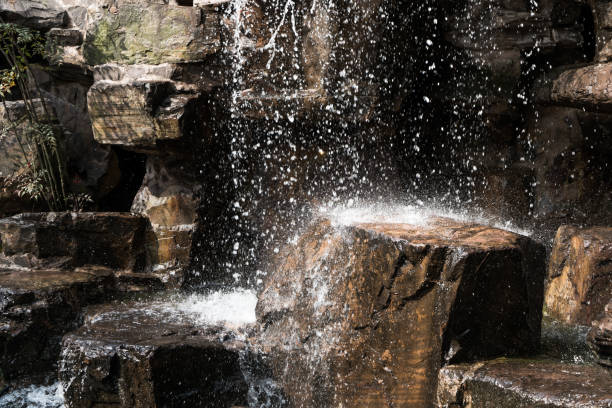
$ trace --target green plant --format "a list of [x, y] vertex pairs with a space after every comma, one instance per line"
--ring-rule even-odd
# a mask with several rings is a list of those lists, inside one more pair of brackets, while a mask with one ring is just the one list
[[[25, 196], [34, 200], [44, 200], [51, 211], [60, 211], [69, 209], [71, 203], [66, 193], [64, 163], [58, 139], [61, 135], [61, 129], [53, 124], [52, 116], [44, 99], [38, 83], [30, 68], [29, 62], [31, 58], [43, 55], [45, 41], [41, 34], [28, 28], [6, 23], [0, 21], [0, 53], [8, 65], [7, 69], [0, 70], [0, 97], [5, 110], [6, 122], [0, 137], [5, 136], [10, 133], [16, 138], [22, 155], [18, 170], [10, 178], [9, 183], [13, 185], [20, 196]], [[7, 99], [16, 87], [24, 103], [22, 112], [12, 114], [8, 108]]]

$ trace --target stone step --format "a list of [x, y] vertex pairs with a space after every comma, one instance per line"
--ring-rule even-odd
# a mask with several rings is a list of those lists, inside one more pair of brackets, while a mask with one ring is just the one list
[[259, 346], [288, 398], [294, 406], [395, 406], [428, 407], [434, 403], [437, 384], [437, 373], [443, 362], [536, 351], [539, 342], [545, 271], [545, 252], [542, 246], [527, 237], [487, 226], [435, 217], [416, 217], [408, 223], [373, 220], [347, 220], [341, 216], [315, 222], [293, 243], [280, 252], [267, 277], [257, 307], [261, 328]]
[[22, 381], [36, 383], [53, 373], [59, 356], [61, 339], [64, 334], [78, 327], [80, 313], [85, 306], [110, 299], [113, 295], [115, 285], [113, 275], [109, 269], [96, 267], [87, 267], [69, 271], [61, 270], [0, 270], [0, 356], [0, 385]]
[[138, 270], [143, 268], [146, 260], [144, 241], [148, 221], [145, 217], [124, 213], [31, 213], [21, 214], [0, 220], [0, 238], [1, 242], [0, 265], [6, 267], [37, 269], [58, 268], [70, 269], [86, 265], [98, 265], [115, 269]]
[[196, 323], [175, 311], [169, 310], [162, 303], [146, 302], [142, 303], [114, 303], [93, 307], [88, 311], [84, 325], [77, 330], [65, 336], [63, 340], [59, 376], [64, 390], [66, 407], [71, 408], [106, 406], [130, 408], [181, 407], [223, 407], [246, 406], [247, 385], [240, 366], [240, 354], [246, 347], [241, 334], [219, 327], [213, 327]]
[[486, 407], [505, 408], [543, 408], [612, 407], [612, 376], [609, 370], [597, 366], [570, 364], [546, 360], [499, 359], [471, 364], [452, 365], [442, 368], [439, 375], [439, 384], [437, 400], [437, 406], [441, 408], [482, 408]]

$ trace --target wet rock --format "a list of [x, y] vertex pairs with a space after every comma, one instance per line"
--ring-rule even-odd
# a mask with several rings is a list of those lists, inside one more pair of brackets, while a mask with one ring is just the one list
[[597, 357], [599, 363], [605, 366], [612, 367], [612, 297], [610, 301], [606, 306], [604, 312], [599, 319], [593, 322], [592, 328], [589, 333], [587, 339], [589, 345]]
[[105, 268], [87, 267], [69, 271], [63, 270], [40, 270], [36, 271], [0, 269], [0, 359], [0, 368], [5, 380], [11, 382], [27, 379], [36, 383], [48, 375], [52, 375], [59, 356], [61, 339], [64, 334], [77, 327], [81, 310], [87, 305], [109, 299], [114, 293], [114, 283], [111, 271]]
[[197, 325], [173, 313], [155, 309], [150, 305], [110, 304], [90, 309], [82, 328], [64, 337], [59, 374], [65, 394], [66, 404], [69, 408], [91, 407], [97, 404], [129, 408], [180, 407], [228, 407], [246, 405], [247, 386], [240, 370], [239, 353], [245, 346], [230, 333], [223, 333], [220, 329]]
[[99, 18], [88, 26], [83, 52], [85, 60], [89, 65], [99, 65], [112, 62], [127, 64], [148, 64], [175, 63], [204, 60], [206, 56], [217, 52], [220, 47], [220, 14], [214, 6], [199, 8], [168, 5], [157, 2], [141, 0], [119, 0], [111, 7], [99, 13]]
[[554, 81], [551, 93], [551, 98], [554, 102], [568, 106], [573, 106], [595, 111], [612, 112], [612, 96], [609, 91], [610, 83], [612, 80], [612, 64], [608, 63], [601, 63], [569, 70], [564, 72]]
[[112, 268], [137, 270], [143, 267], [145, 262], [144, 237], [147, 221], [144, 217], [121, 213], [31, 213], [18, 215], [0, 220], [0, 236], [2, 244], [2, 252], [0, 260], [3, 264], [19, 268], [41, 268], [53, 267], [71, 268], [87, 265], [100, 265]]
[[[561, 224], [608, 225], [612, 220], [612, 183], [607, 163], [612, 151], [609, 142], [609, 129], [612, 122], [612, 115], [599, 113], [585, 112], [581, 109], [557, 106], [539, 106], [538, 117], [531, 118], [528, 129], [534, 155], [533, 162], [529, 166], [533, 174], [533, 180], [524, 184], [519, 191], [528, 191], [532, 201], [527, 209], [536, 217], [543, 227], [537, 227], [538, 234], [551, 242]], [[521, 202], [509, 197], [508, 202], [517, 204]], [[504, 175], [510, 176], [513, 174], [506, 171]], [[515, 196], [520, 196], [518, 190]]]
[[597, 366], [575, 365], [541, 360], [500, 359], [472, 364], [452, 365], [442, 368], [439, 374], [439, 385], [436, 406], [441, 408], [460, 407], [469, 407], [473, 408], [488, 407], [508, 408], [512, 407], [537, 408], [560, 407], [568, 408], [583, 407], [612, 407], [612, 396], [609, 391], [612, 387], [612, 378], [607, 370]]
[[568, 226], [561, 226], [557, 232], [549, 265], [545, 304], [547, 312], [550, 316], [565, 322], [588, 325], [601, 314], [612, 295], [612, 228], [602, 227], [595, 227], [584, 229]]
[[62, 4], [58, 1], [54, 0], [21, 0], [17, 1], [7, 0], [0, 0], [0, 16], [4, 21], [18, 24], [39, 30], [47, 30], [57, 27], [63, 27], [68, 21], [68, 15]]
[[315, 223], [293, 244], [289, 244], [269, 270], [257, 307], [262, 352], [269, 356], [269, 363], [293, 406], [430, 406], [434, 401], [437, 383], [436, 375], [443, 361], [448, 361], [533, 351], [539, 343], [545, 255], [543, 247], [526, 237], [494, 228], [433, 217], [424, 221], [423, 225], [378, 223], [335, 226], [326, 219]]

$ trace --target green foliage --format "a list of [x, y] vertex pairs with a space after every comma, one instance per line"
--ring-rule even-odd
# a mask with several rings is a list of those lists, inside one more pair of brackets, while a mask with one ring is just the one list
[[[1, 131], [0, 137], [12, 134], [18, 142], [22, 156], [19, 165], [19, 170], [9, 178], [8, 184], [12, 185], [20, 196], [36, 200], [44, 200], [51, 211], [61, 211], [70, 209], [73, 205], [65, 190], [65, 173], [59, 139], [62, 135], [59, 127], [53, 124], [53, 119], [43, 97], [37, 82], [29, 67], [30, 59], [37, 56], [43, 56], [45, 43], [43, 36], [34, 30], [7, 23], [0, 23], [0, 53], [10, 67], [0, 71], [0, 97], [5, 110], [5, 115], [8, 122]], [[24, 103], [23, 114], [14, 115], [8, 110], [7, 99], [17, 89]]]

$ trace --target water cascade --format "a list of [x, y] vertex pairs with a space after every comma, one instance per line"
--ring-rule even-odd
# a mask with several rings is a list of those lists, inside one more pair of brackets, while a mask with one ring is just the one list
[[[15, 84], [10, 53], [3, 52], [0, 119], [0, 203], [0, 408], [203, 407], [226, 408], [479, 407], [612, 407], [612, 217], [610, 99], [607, 90], [611, 71], [612, 9], [605, 1], [552, 0], [530, 1], [475, 0], [410, 2], [395, 0], [23, 0], [0, 3], [0, 49], [25, 44], [23, 86]], [[53, 143], [32, 139], [36, 152], [54, 145], [63, 164], [49, 173], [61, 180], [67, 196], [62, 209], [45, 204], [45, 183], [28, 179], [36, 159], [24, 152], [21, 140], [44, 126], [51, 129]], [[9, 40], [24, 31], [28, 40]], [[32, 114], [40, 123], [21, 121]]]

